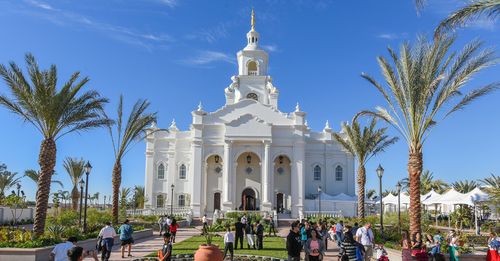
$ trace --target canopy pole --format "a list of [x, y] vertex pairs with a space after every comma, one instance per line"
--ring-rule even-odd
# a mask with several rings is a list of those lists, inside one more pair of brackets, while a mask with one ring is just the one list
[[437, 228], [438, 224], [438, 204], [434, 204], [435, 206], [435, 225]]
[[478, 223], [477, 210], [475, 202], [474, 204], [474, 213], [475, 223], [476, 231], [476, 235], [480, 235], [480, 228]]

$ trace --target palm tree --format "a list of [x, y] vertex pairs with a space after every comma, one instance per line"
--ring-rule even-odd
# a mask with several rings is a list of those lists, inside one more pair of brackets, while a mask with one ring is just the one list
[[[456, 11], [451, 14], [439, 24], [435, 31], [436, 37], [442, 32], [448, 31], [453, 28], [465, 25], [468, 22], [481, 16], [485, 16], [489, 18], [494, 19], [500, 14], [500, 0], [475, 0], [460, 9]], [[423, 0], [416, 0], [421, 1]]]
[[481, 70], [495, 63], [493, 50], [489, 49], [483, 50], [481, 41], [474, 41], [466, 45], [463, 50], [458, 53], [448, 54], [455, 38], [448, 35], [444, 35], [429, 42], [425, 37], [419, 37], [415, 45], [405, 43], [401, 46], [399, 56], [392, 48], [388, 48], [392, 63], [383, 57], [378, 57], [378, 62], [386, 82], [385, 86], [366, 74], [362, 74], [362, 77], [369, 81], [382, 95], [390, 108], [376, 107], [375, 111], [361, 111], [356, 117], [363, 115], [375, 116], [384, 120], [395, 128], [407, 142], [409, 153], [408, 170], [410, 185], [410, 226], [411, 234], [421, 231], [420, 177], [423, 169], [423, 146], [432, 128], [437, 124], [439, 120], [443, 120], [453, 113], [462, 109], [478, 98], [490, 93], [499, 87], [500, 83], [493, 83], [473, 90], [464, 96], [462, 90], [466, 83]]
[[376, 191], [373, 189], [369, 189], [366, 194], [367, 199], [372, 200], [376, 197]]
[[137, 208], [141, 209], [144, 208], [145, 198], [145, 190], [144, 186], [137, 186], [137, 184], [134, 188], [134, 207]]
[[0, 65], [0, 74], [4, 80], [12, 96], [0, 95], [0, 104], [18, 116], [24, 121], [31, 123], [43, 136], [43, 140], [41, 144], [38, 162], [40, 166], [40, 176], [38, 180], [35, 214], [33, 231], [35, 238], [43, 234], [44, 230], [52, 175], [56, 161], [56, 140], [71, 132], [80, 132], [110, 124], [110, 120], [104, 117], [103, 106], [109, 100], [102, 98], [96, 91], [80, 92], [89, 79], [85, 78], [81, 79], [79, 72], [74, 73], [67, 82], [63, 84], [61, 88], [57, 89], [57, 70], [55, 64], [46, 70], [40, 69], [33, 55], [28, 53], [25, 58], [30, 79], [26, 78], [21, 69], [12, 61], [8, 66]]
[[422, 173], [421, 180], [421, 194], [425, 194], [433, 190], [439, 193], [441, 193], [448, 189], [449, 185], [443, 181], [439, 179], [434, 179], [433, 173], [428, 170], [426, 170]]
[[[32, 169], [27, 169], [29, 170], [25, 170], [24, 177], [26, 177], [33, 181], [33, 182], [38, 183], [38, 180], [40, 176], [40, 172]], [[51, 183], [57, 184], [62, 188], [64, 188], [64, 186], [62, 182], [58, 180], [51, 180]], [[52, 176], [57, 175], [57, 174], [55, 171]]]
[[126, 187], [122, 187], [120, 193], [119, 192], [120, 200], [120, 204], [123, 209], [126, 209], [127, 205], [127, 202], [131, 192], [132, 192], [131, 188]]
[[0, 164], [0, 203], [2, 202], [5, 197], [5, 191], [9, 189], [9, 188], [18, 184], [20, 179], [20, 177], [16, 177], [17, 173], [13, 172], [7, 171], [7, 166], [4, 164]]
[[492, 173], [491, 172], [491, 177], [486, 178], [479, 180], [482, 183], [488, 187], [499, 189], [500, 189], [500, 176], [496, 176]]
[[457, 191], [461, 193], [467, 193], [480, 186], [478, 182], [471, 180], [465, 180], [461, 181], [457, 181], [452, 183], [452, 187]]
[[357, 121], [353, 121], [352, 126], [351, 126], [346, 123], [342, 123], [342, 131], [345, 135], [334, 133], [334, 138], [349, 152], [356, 157], [358, 164], [358, 175], [357, 179], [358, 189], [358, 217], [363, 218], [365, 217], [364, 201], [365, 197], [366, 172], [365, 165], [369, 159], [381, 152], [390, 145], [396, 142], [399, 139], [396, 137], [390, 138], [386, 133], [387, 128], [376, 129], [377, 119], [372, 117], [370, 124], [362, 129]]
[[96, 206], [98, 209], [99, 205], [99, 197], [100, 193], [99, 192], [95, 192], [97, 193], [94, 193], [93, 197], [95, 200], [94, 204], [96, 204], [97, 201], [97, 206]]
[[122, 167], [121, 162], [124, 156], [133, 144], [143, 139], [147, 126], [151, 125], [156, 119], [156, 113], [147, 113], [146, 111], [150, 104], [147, 100], [138, 100], [134, 105], [127, 120], [125, 128], [123, 128], [123, 96], [120, 96], [118, 107], [118, 113], [116, 121], [116, 134], [115, 136], [111, 124], [108, 125], [110, 134], [112, 140], [115, 157], [115, 159], [112, 176], [113, 196], [113, 204], [112, 208], [113, 220], [114, 224], [118, 222], [119, 208], [119, 191], [121, 184], [121, 177]]
[[67, 157], [64, 161], [63, 166], [68, 174], [70, 178], [73, 185], [73, 187], [71, 193], [72, 205], [72, 209], [76, 211], [78, 208], [79, 199], [80, 195], [78, 188], [79, 183], [84, 173], [84, 167], [85, 163], [83, 159], [80, 159]]

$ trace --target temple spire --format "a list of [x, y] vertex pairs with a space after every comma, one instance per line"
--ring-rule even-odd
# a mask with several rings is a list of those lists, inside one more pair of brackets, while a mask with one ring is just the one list
[[254, 10], [252, 6], [251, 17], [251, 30], [254, 31], [255, 29], [255, 19]]

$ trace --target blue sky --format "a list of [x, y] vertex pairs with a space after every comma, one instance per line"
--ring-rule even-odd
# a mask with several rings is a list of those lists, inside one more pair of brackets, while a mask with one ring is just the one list
[[[119, 95], [123, 94], [129, 107], [139, 97], [152, 101], [151, 109], [159, 112], [159, 126], [168, 127], [173, 117], [181, 129], [187, 129], [191, 120], [190, 113], [201, 100], [206, 111], [214, 111], [225, 102], [223, 91], [237, 71], [235, 55], [246, 43], [245, 34], [249, 29], [251, 5], [256, 9], [256, 30], [261, 34], [261, 44], [270, 54], [270, 73], [280, 91], [279, 108], [285, 112], [292, 111], [297, 100], [306, 113], [309, 125], [315, 131], [322, 130], [327, 119], [337, 132], [341, 121], [350, 120], [357, 111], [385, 104], [376, 90], [358, 76], [364, 71], [381, 80], [375, 57], [379, 55], [387, 55], [386, 46], [396, 47], [405, 40], [414, 40], [418, 33], [430, 33], [438, 22], [449, 12], [463, 3], [456, 0], [431, 0], [419, 17], [411, 0], [358, 1], [298, 0], [234, 1], [145, 0], [141, 1], [111, 0], [71, 1], [67, 0], [0, 0], [0, 64], [14, 61], [24, 68], [24, 54], [32, 51], [43, 68], [55, 63], [58, 67], [60, 83], [77, 70], [91, 79], [87, 88], [97, 90], [111, 101], [106, 110], [114, 116]], [[492, 173], [500, 174], [500, 149], [499, 91], [449, 118], [434, 129], [424, 148], [424, 168], [432, 171], [436, 177], [448, 181], [483, 178]], [[72, 188], [62, 166], [63, 159], [68, 156], [89, 159], [94, 167], [90, 179], [90, 191], [110, 196], [113, 153], [109, 136], [105, 128], [68, 136], [58, 140], [57, 178], [65, 183], [65, 191]], [[7, 164], [10, 170], [21, 173], [26, 169], [36, 169], [41, 135], [33, 128], [2, 108], [0, 114], [2, 125], [0, 129], [0, 162]], [[376, 188], [376, 166], [380, 163], [385, 167], [384, 188], [392, 188], [397, 180], [405, 176], [408, 151], [406, 144], [402, 140], [368, 163], [368, 188]], [[144, 185], [145, 143], [138, 143], [124, 158], [122, 186]], [[478, 37], [497, 50], [500, 38], [497, 22], [481, 20], [459, 31], [456, 46], [460, 47], [472, 39]], [[484, 71], [471, 82], [470, 88], [499, 79], [499, 66]], [[35, 184], [25, 179], [22, 186], [30, 198], [35, 194]], [[0, 82], [0, 93], [6, 93], [5, 82]], [[398, 135], [391, 129], [391, 135]]]

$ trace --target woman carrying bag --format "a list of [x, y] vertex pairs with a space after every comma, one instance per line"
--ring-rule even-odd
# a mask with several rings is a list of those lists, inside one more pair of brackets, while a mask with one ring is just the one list
[[306, 260], [313, 261], [323, 260], [324, 252], [324, 247], [323, 242], [320, 238], [319, 240], [317, 232], [314, 228], [311, 231], [311, 238], [310, 238], [306, 241], [305, 248], [305, 252]]

